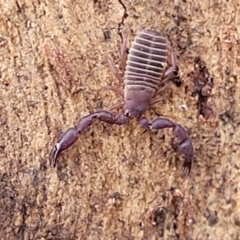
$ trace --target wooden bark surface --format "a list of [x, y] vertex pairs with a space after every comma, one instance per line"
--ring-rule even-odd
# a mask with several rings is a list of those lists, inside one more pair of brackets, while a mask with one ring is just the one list
[[[238, 0], [197, 1], [167, 0], [129, 1], [121, 0], [68, 0], [44, 1], [31, 0], [0, 0], [0, 201], [0, 239], [186, 239], [240, 239], [240, 149], [240, 84], [240, 5]], [[114, 126], [96, 122], [90, 129], [80, 136], [76, 144], [59, 158], [59, 163], [56, 169], [50, 167], [48, 160], [49, 153], [60, 134], [90, 112], [108, 108], [119, 99], [112, 92], [104, 90], [103, 86], [116, 84], [117, 80], [109, 70], [105, 57], [108, 53], [117, 63], [121, 41], [119, 32], [128, 32], [131, 40], [142, 28], [153, 28], [166, 32], [178, 56], [180, 73], [183, 84], [179, 88], [169, 81], [169, 87], [163, 94], [165, 100], [151, 107], [146, 115], [150, 120], [161, 115], [169, 118], [185, 127], [191, 135], [195, 150], [195, 160], [191, 174], [186, 179], [180, 176], [182, 160], [176, 150], [177, 142], [170, 130], [144, 133], [134, 120], [123, 126]], [[189, 74], [194, 70], [194, 61], [195, 57], [201, 57], [215, 83], [207, 103], [215, 113], [211, 118], [197, 117], [197, 97], [192, 97], [193, 79]]]

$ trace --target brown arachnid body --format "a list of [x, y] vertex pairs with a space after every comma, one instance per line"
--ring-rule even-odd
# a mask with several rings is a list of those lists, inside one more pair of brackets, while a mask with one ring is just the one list
[[[96, 119], [111, 124], [123, 125], [127, 123], [129, 118], [135, 118], [143, 129], [153, 129], [157, 130], [167, 128], [172, 128], [174, 136], [179, 140], [179, 152], [183, 155], [184, 161], [182, 168], [182, 173], [189, 174], [192, 165], [194, 152], [192, 142], [184, 128], [180, 125], [166, 118], [157, 118], [151, 122], [142, 116], [148, 109], [153, 104], [160, 101], [159, 94], [163, 88], [160, 87], [167, 81], [176, 77], [178, 73], [177, 62], [177, 58], [165, 36], [161, 33], [154, 30], [144, 29], [135, 37], [128, 54], [127, 61], [124, 61], [124, 55], [126, 48], [127, 38], [124, 38], [123, 45], [121, 49], [121, 59], [122, 64], [125, 69], [125, 74], [123, 79], [119, 74], [110, 57], [108, 57], [108, 62], [111, 70], [121, 83], [124, 81], [124, 97], [114, 108], [121, 107], [124, 109], [116, 116], [109, 111], [103, 110], [87, 115], [79, 120], [76, 126], [68, 129], [54, 146], [50, 154], [50, 164], [56, 166], [58, 155], [64, 150], [72, 146], [77, 140], [79, 135], [87, 128], [92, 125]], [[118, 93], [118, 89], [112, 87], [108, 88]]]

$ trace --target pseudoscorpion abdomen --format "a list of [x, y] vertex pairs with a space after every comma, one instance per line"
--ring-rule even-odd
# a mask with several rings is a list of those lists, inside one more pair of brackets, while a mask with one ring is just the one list
[[142, 30], [134, 39], [132, 43], [130, 48], [126, 65], [126, 69], [124, 78], [124, 82], [129, 88], [133, 87], [148, 88], [152, 89], [155, 92], [158, 88], [165, 70], [167, 63], [168, 52], [167, 45], [168, 44], [166, 38], [160, 33], [153, 30]]

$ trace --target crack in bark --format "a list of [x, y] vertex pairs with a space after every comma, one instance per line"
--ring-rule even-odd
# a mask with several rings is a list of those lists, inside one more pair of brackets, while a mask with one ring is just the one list
[[120, 4], [124, 10], [124, 11], [121, 22], [118, 24], [118, 34], [121, 38], [123, 41], [122, 31], [121, 31], [122, 29], [123, 24], [124, 26], [124, 21], [128, 16], [127, 12], [127, 8], [123, 2], [122, 0], [118, 0]]

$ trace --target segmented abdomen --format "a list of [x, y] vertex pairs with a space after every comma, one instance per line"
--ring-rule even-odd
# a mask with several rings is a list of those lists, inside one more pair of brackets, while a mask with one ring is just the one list
[[135, 38], [131, 45], [127, 61], [125, 74], [124, 78], [124, 82], [130, 89], [131, 86], [151, 89], [154, 91], [158, 88], [159, 84], [164, 73], [167, 61], [167, 41], [165, 37], [160, 33], [153, 30], [142, 30]]

